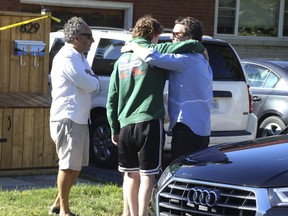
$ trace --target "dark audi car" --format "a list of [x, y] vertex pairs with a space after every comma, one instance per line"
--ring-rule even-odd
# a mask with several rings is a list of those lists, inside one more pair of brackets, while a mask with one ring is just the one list
[[249, 58], [241, 60], [245, 73], [246, 73], [252, 94], [253, 108], [253, 113], [257, 116], [258, 120], [257, 137], [271, 136], [277, 134], [287, 126], [288, 122], [288, 61], [272, 60], [258, 59]]
[[187, 216], [255, 216], [283, 216], [288, 215], [288, 141], [287, 128], [281, 134], [249, 141], [216, 145], [190, 155], [184, 156], [176, 160], [169, 165], [162, 174], [154, 190], [150, 204], [149, 211], [150, 215], [172, 216], [176, 215]]

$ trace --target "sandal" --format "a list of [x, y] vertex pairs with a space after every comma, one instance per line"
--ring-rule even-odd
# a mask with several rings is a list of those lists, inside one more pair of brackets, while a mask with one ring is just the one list
[[60, 211], [60, 209], [54, 205], [52, 205], [49, 211], [49, 215], [53, 215], [54, 214], [59, 215]]
[[68, 216], [79, 216], [79, 215], [72, 213], [71, 211]]

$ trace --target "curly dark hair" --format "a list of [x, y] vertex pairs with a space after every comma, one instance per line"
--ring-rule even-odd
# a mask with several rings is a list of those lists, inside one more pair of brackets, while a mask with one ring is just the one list
[[151, 15], [146, 15], [140, 18], [139, 18], [134, 27], [132, 32], [132, 36], [133, 38], [138, 37], [142, 37], [146, 39], [147, 40], [151, 41], [154, 35], [158, 35], [162, 33], [164, 28], [160, 22], [156, 19], [152, 18]]
[[83, 26], [87, 25], [85, 21], [80, 17], [73, 17], [66, 22], [64, 26], [64, 38], [65, 42], [70, 43], [74, 42], [73, 41], [74, 35], [80, 33], [83, 27]]
[[203, 31], [202, 23], [198, 20], [192, 17], [188, 17], [190, 16], [186, 17], [179, 17], [179, 18], [175, 20], [175, 24], [179, 24], [184, 25], [185, 29], [185, 36], [191, 36], [192, 34], [192, 39], [193, 39], [197, 40], [201, 42], [202, 41]]

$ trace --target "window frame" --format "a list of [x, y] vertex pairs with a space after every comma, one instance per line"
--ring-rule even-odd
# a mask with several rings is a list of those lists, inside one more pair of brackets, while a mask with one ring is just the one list
[[235, 9], [234, 33], [233, 34], [229, 34], [217, 33], [218, 26], [219, 10], [219, 0], [216, 0], [215, 3], [215, 12], [214, 31], [214, 35], [216, 36], [227, 37], [232, 36], [236, 37], [249, 38], [256, 38], [254, 37], [261, 38], [288, 38], [288, 35], [286, 36], [283, 35], [284, 26], [285, 2], [288, 4], [288, 0], [279, 0], [280, 1], [279, 6], [278, 27], [278, 31], [277, 36], [273, 37], [274, 36], [239, 36], [238, 33], [239, 21], [240, 1], [242, 0], [236, 0]]

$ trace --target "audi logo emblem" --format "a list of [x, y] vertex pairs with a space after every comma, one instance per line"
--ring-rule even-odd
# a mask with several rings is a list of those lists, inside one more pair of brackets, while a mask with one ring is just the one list
[[216, 189], [193, 187], [195, 188], [191, 188], [187, 195], [188, 202], [192, 204], [201, 205], [211, 207], [215, 206], [220, 197], [220, 191]]

